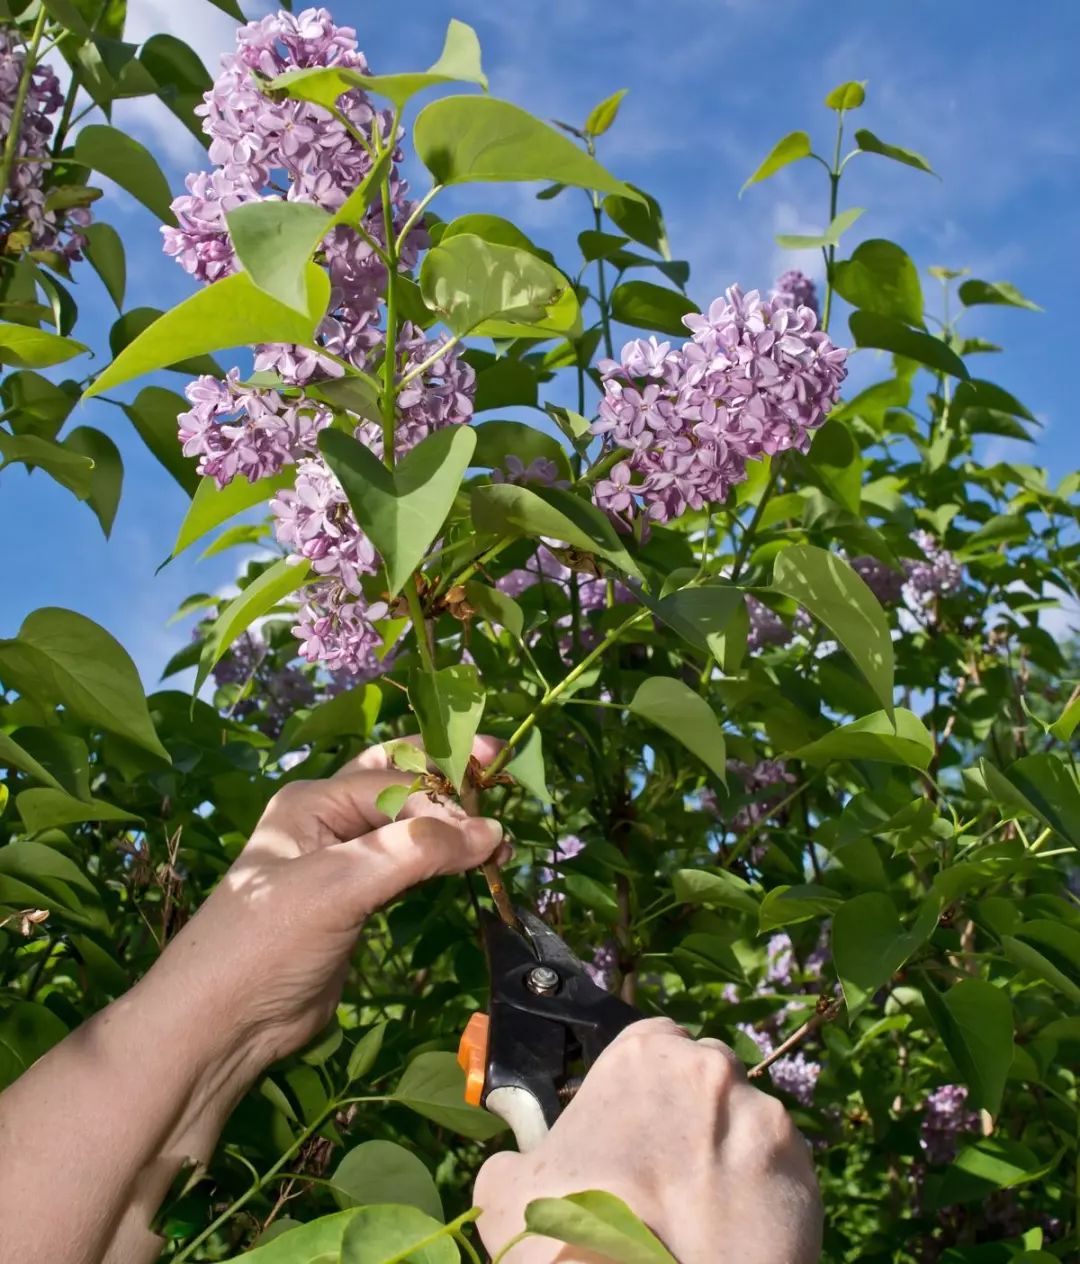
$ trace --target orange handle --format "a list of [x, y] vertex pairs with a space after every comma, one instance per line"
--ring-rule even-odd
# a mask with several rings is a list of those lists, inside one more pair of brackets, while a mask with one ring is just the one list
[[465, 1099], [468, 1104], [479, 1107], [482, 1102], [486, 1071], [489, 1030], [489, 1015], [479, 1012], [472, 1015], [461, 1037], [457, 1057], [457, 1061], [465, 1073], [466, 1079]]

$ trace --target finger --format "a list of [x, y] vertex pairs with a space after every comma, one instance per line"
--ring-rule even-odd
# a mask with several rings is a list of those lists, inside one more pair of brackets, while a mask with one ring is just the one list
[[502, 837], [502, 826], [492, 818], [474, 817], [457, 821], [434, 815], [422, 815], [384, 825], [348, 842], [326, 849], [326, 864], [332, 865], [344, 897], [349, 898], [358, 917], [363, 917], [418, 883], [435, 876], [462, 872], [487, 860], [499, 847]]
[[[336, 776], [360, 769], [384, 769], [393, 767], [390, 752], [395, 742], [390, 742], [368, 748], [357, 757], [344, 766]], [[491, 763], [505, 744], [501, 740], [485, 735], [479, 735], [474, 739], [471, 754], [485, 767]], [[406, 742], [422, 750], [424, 741], [418, 734], [394, 740]]]
[[[343, 842], [388, 824], [390, 817], [377, 806], [378, 797], [387, 788], [398, 785], [410, 785], [415, 779], [415, 775], [391, 769], [353, 771], [320, 781], [300, 781], [287, 784], [270, 800], [248, 847], [254, 852], [284, 857], [307, 853], [337, 842]], [[458, 821], [465, 819], [466, 814], [461, 805], [451, 800], [433, 800], [419, 791], [409, 796], [399, 814], [403, 819], [423, 815]]]

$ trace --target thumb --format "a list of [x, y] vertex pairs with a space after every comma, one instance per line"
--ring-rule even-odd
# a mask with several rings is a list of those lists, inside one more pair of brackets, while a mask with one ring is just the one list
[[438, 875], [459, 873], [486, 862], [498, 849], [503, 837], [502, 825], [492, 818], [477, 817], [454, 820], [436, 816], [423, 815], [395, 821], [349, 841], [328, 847], [321, 854], [328, 865], [333, 865], [342, 894], [348, 899], [357, 917], [363, 918], [417, 883]]
[[478, 1172], [473, 1193], [473, 1205], [482, 1211], [478, 1226], [484, 1244], [493, 1253], [521, 1229], [523, 1222], [524, 1203], [530, 1192], [523, 1188], [522, 1164], [528, 1161], [519, 1154], [507, 1150], [494, 1154], [485, 1161]]

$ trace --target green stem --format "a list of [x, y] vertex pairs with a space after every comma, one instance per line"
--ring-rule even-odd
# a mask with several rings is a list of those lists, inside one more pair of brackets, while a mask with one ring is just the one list
[[460, 572], [448, 583], [440, 585], [438, 591], [440, 593], [467, 582], [480, 570], [519, 537], [515, 535], [510, 535], [499, 539], [490, 547]]
[[436, 183], [428, 192], [415, 206], [403, 225], [398, 235], [396, 244], [400, 255], [400, 248], [409, 233], [423, 214], [427, 207], [443, 188], [441, 184]]
[[0, 195], [6, 196], [9, 190], [20, 138], [24, 112], [33, 72], [37, 63], [38, 50], [43, 36], [48, 15], [47, 11], [43, 5], [39, 11], [26, 52], [14, 101], [9, 131], [0, 160]]
[[523, 720], [489, 768], [489, 775], [493, 776], [502, 770], [510, 760], [514, 749], [532, 730], [543, 715], [588, 669], [598, 659], [630, 629], [644, 621], [651, 613], [647, 607], [636, 612], [611, 631], [560, 681], [543, 695], [531, 713]]
[[454, 1233], [454, 1237], [460, 1247], [465, 1250], [471, 1264], [481, 1264], [481, 1260], [479, 1255], [476, 1250], [463, 1233]]
[[415, 574], [406, 586], [405, 593], [413, 625], [422, 666], [427, 674], [434, 674], [436, 669], [431, 647], [428, 638], [427, 623], [421, 604], [418, 584]]
[[778, 453], [773, 459], [769, 479], [748, 526], [743, 534], [732, 570], [731, 582], [735, 583], [741, 574], [757, 529], [765, 509], [776, 489], [783, 464], [785, 453]]
[[[837, 136], [833, 164], [829, 174], [830, 182], [830, 201], [829, 222], [830, 226], [837, 215], [838, 195], [842, 169], [840, 156], [843, 136], [843, 110], [838, 115]], [[827, 332], [830, 318], [833, 293], [833, 279], [836, 250], [835, 244], [828, 247], [826, 263], [826, 289], [821, 326], [822, 330]]]
[[[609, 359], [614, 358], [604, 261], [601, 257], [597, 261], [598, 289], [598, 300], [603, 338], [606, 354]], [[594, 190], [591, 195], [595, 229], [601, 233], [603, 224], [600, 198]], [[590, 156], [595, 157], [595, 144], [590, 136], [585, 143]]]
[[[386, 322], [383, 370], [383, 387], [381, 399], [382, 431], [385, 464], [393, 469], [395, 458], [396, 397], [399, 388], [396, 382], [398, 317], [397, 308], [397, 273], [399, 258], [393, 223], [393, 212], [388, 169], [381, 180], [381, 196], [387, 252]], [[400, 122], [400, 107], [395, 114], [390, 140], [392, 148]], [[381, 148], [381, 141], [376, 131], [376, 139]]]
[[251, 1186], [232, 1203], [199, 1234], [173, 1258], [173, 1264], [182, 1264], [201, 1245], [281, 1171], [287, 1163], [334, 1112], [344, 1105], [354, 1102], [360, 1103], [383, 1102], [391, 1099], [385, 1096], [378, 1096], [335, 1100], [329, 1103], [310, 1125], [299, 1134], [292, 1144], [266, 1173], [252, 1182]]
[[500, 1264], [512, 1249], [530, 1236], [531, 1231], [527, 1230], [523, 1230], [507, 1242], [492, 1259], [491, 1264]]

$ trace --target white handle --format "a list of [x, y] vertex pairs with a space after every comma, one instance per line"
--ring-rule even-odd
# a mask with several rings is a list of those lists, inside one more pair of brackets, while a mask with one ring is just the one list
[[526, 1089], [514, 1085], [494, 1089], [487, 1095], [484, 1104], [487, 1109], [505, 1121], [512, 1129], [520, 1152], [526, 1153], [535, 1148], [547, 1136], [548, 1128], [539, 1101]]

